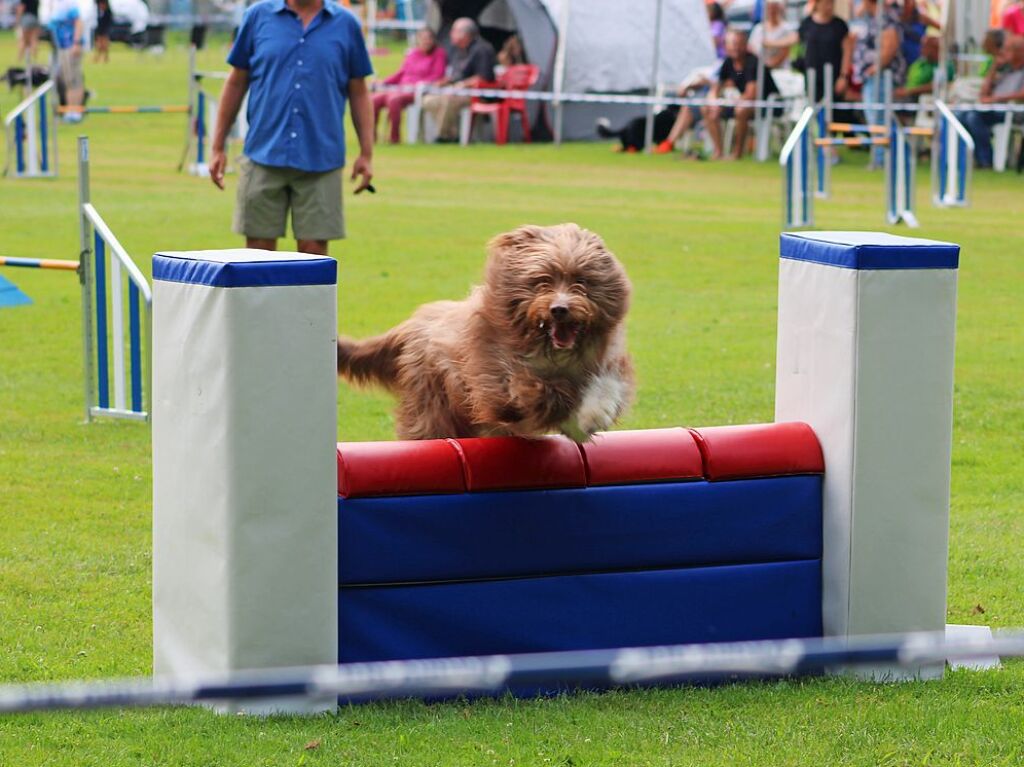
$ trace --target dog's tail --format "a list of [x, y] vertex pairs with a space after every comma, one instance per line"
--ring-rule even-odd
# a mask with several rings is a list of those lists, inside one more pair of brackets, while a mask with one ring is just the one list
[[402, 343], [396, 332], [390, 331], [382, 335], [360, 341], [345, 337], [339, 337], [337, 345], [337, 369], [339, 374], [355, 384], [377, 384], [390, 387], [396, 382], [398, 369], [397, 359], [402, 349]]

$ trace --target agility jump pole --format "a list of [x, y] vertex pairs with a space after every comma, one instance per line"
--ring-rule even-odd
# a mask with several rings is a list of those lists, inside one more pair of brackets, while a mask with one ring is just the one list
[[157, 106], [61, 106], [57, 107], [58, 114], [74, 113], [91, 115], [102, 114], [165, 114], [172, 113], [177, 114], [189, 112], [189, 105], [171, 105]]
[[0, 266], [35, 268], [60, 270], [77, 271], [80, 265], [77, 261], [49, 259], [23, 258], [19, 257], [0, 256]]
[[666, 684], [722, 682], [807, 675], [841, 667], [870, 667], [882, 662], [897, 664], [949, 664], [969, 668], [994, 668], [1001, 658], [1024, 657], [1024, 631], [987, 636], [945, 636], [928, 633], [849, 639], [834, 638], [607, 649], [316, 666], [305, 668], [245, 671], [232, 674], [213, 674], [191, 679], [174, 677], [0, 685], [0, 715], [44, 711], [161, 706], [219, 702], [227, 699], [256, 702], [270, 698], [286, 701], [345, 699], [378, 700], [418, 697], [451, 698], [466, 695], [498, 694], [511, 687], [531, 687], [546, 691]]

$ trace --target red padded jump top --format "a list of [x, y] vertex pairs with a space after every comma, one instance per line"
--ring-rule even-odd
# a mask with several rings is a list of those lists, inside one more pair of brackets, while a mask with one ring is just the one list
[[824, 464], [820, 446], [809, 425], [796, 422], [692, 429], [677, 428], [599, 433], [590, 443], [581, 446], [562, 436], [527, 439], [504, 437], [394, 442], [354, 442], [338, 444], [338, 494], [347, 498], [530, 489], [556, 489], [702, 479], [715, 481], [824, 472]]

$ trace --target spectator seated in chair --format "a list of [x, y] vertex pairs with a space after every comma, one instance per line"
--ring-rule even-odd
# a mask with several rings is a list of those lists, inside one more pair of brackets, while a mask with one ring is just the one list
[[[980, 102], [984, 104], [1002, 104], [1024, 102], [1024, 37], [1008, 37], [994, 66], [990, 70], [982, 86]], [[975, 159], [979, 168], [992, 168], [993, 154], [991, 128], [1005, 119], [1004, 113], [995, 111], [968, 110], [956, 113], [958, 118], [971, 134], [975, 144]]]
[[[396, 86], [402, 85], [411, 86], [423, 83], [434, 83], [443, 80], [447, 63], [447, 59], [444, 49], [438, 45], [433, 31], [428, 28], [422, 28], [416, 34], [416, 46], [408, 52], [399, 70], [384, 80], [382, 84]], [[400, 125], [402, 111], [415, 100], [415, 93], [411, 90], [400, 92], [383, 92], [375, 94], [373, 98], [375, 135], [380, 112], [386, 108], [389, 116], [390, 131], [389, 138], [392, 145], [400, 142]]]
[[[657, 154], [665, 154], [673, 152], [677, 143], [684, 138], [687, 132], [699, 124], [702, 118], [700, 106], [687, 106], [679, 110], [674, 122], [667, 136], [656, 145], [653, 152]], [[681, 98], [706, 96], [712, 85], [717, 80], [720, 63], [709, 67], [699, 68], [689, 74], [679, 86], [676, 94]]]
[[[757, 80], [758, 58], [748, 51], [746, 33], [737, 29], [731, 29], [726, 36], [727, 57], [722, 64], [717, 82], [713, 85], [709, 94], [710, 99], [721, 99], [732, 89], [740, 95], [733, 100], [737, 102], [765, 98], [777, 90], [769, 70], [764, 71], [763, 93], [757, 93]], [[712, 159], [722, 159], [724, 155], [722, 128], [722, 120], [735, 119], [735, 130], [733, 146], [729, 155], [731, 159], [739, 159], [743, 156], [747, 142], [748, 128], [754, 113], [754, 107], [738, 104], [733, 106], [709, 105], [702, 108], [702, 115], [714, 146]]]
[[[463, 17], [456, 20], [451, 28], [450, 39], [452, 46], [447, 74], [441, 84], [467, 88], [476, 88], [480, 82], [494, 82], [495, 53], [492, 46], [480, 37], [478, 27], [472, 19]], [[423, 99], [423, 110], [433, 118], [438, 128], [438, 138], [442, 141], [458, 141], [460, 111], [471, 103], [470, 96], [431, 94]]]

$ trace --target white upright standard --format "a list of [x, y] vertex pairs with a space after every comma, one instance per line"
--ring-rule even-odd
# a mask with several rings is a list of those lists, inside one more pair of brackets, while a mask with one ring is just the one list
[[[336, 370], [336, 263], [330, 258], [252, 250], [158, 253], [153, 261], [153, 565], [154, 673], [185, 677], [270, 667], [337, 663]], [[276, 711], [309, 712], [333, 709], [336, 701], [291, 699], [223, 702], [219, 709], [257, 713]]]
[[[822, 445], [826, 469], [824, 487], [823, 619], [826, 636], [945, 630], [955, 320], [959, 247], [952, 244], [867, 232], [809, 232], [782, 235], [779, 292], [776, 421], [803, 420], [812, 426]], [[907, 669], [875, 669], [873, 676], [907, 676]], [[941, 667], [910, 669], [910, 675], [941, 675]]]

